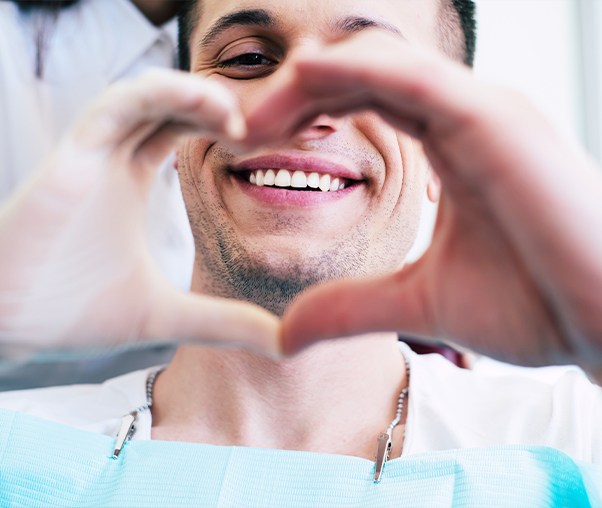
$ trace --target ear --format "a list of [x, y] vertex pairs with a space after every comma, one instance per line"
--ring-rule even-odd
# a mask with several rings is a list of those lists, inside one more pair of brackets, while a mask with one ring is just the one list
[[427, 186], [427, 194], [428, 198], [432, 203], [436, 203], [439, 201], [441, 193], [441, 183], [440, 179], [432, 169], [429, 170], [429, 174]]

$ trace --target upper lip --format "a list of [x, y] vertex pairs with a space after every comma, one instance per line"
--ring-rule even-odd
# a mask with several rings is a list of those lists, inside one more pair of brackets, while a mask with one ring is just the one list
[[270, 155], [258, 156], [235, 163], [231, 167], [233, 172], [252, 171], [262, 169], [285, 169], [293, 171], [316, 172], [320, 174], [328, 174], [335, 177], [358, 181], [364, 179], [362, 174], [358, 170], [330, 160], [326, 158], [303, 154], [272, 154]]

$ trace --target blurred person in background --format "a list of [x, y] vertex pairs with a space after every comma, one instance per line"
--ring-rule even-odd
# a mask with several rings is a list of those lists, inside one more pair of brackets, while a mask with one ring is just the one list
[[[122, 79], [135, 77], [151, 68], [175, 68], [177, 63], [177, 13], [182, 3], [177, 0], [0, 0], [0, 203], [6, 201], [59, 142], [66, 131], [93, 99], [110, 85]], [[160, 269], [177, 288], [189, 289], [194, 247], [173, 161], [170, 155], [155, 179], [147, 212], [147, 234], [150, 250]], [[126, 350], [116, 354], [66, 355], [39, 355], [26, 364], [0, 362], [0, 389], [102, 380], [137, 365], [141, 367], [162, 362], [171, 356], [171, 347], [158, 346], [130, 353]]]

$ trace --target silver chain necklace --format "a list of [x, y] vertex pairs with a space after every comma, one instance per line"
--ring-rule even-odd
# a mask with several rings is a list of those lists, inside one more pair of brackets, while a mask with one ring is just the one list
[[[404, 361], [406, 366], [407, 380], [407, 386], [401, 390], [397, 403], [396, 414], [386, 430], [377, 437], [377, 447], [374, 482], [380, 483], [386, 462], [390, 459], [390, 455], [393, 445], [393, 431], [398, 425], [402, 418], [405, 400], [408, 393], [410, 374], [410, 365], [404, 354]], [[166, 366], [162, 366], [150, 372], [146, 380], [146, 399], [145, 403], [123, 416], [114, 449], [113, 459], [117, 459], [123, 448], [124, 444], [132, 438], [136, 431], [136, 422], [140, 413], [150, 410], [153, 405], [153, 401], [154, 385], [159, 374], [165, 370]]]
[[[393, 444], [392, 438], [394, 428], [398, 425], [402, 418], [404, 402], [408, 392], [408, 388], [406, 386], [401, 392], [398, 399], [397, 408], [395, 417], [388, 427], [386, 431], [380, 434], [377, 439], [376, 467], [375, 468], [374, 482], [379, 483], [381, 479], [385, 464], [389, 459]], [[408, 370], [408, 382], [409, 380], [409, 368]]]
[[136, 424], [139, 414], [151, 409], [153, 404], [153, 399], [154, 385], [157, 377], [167, 366], [161, 366], [150, 373], [146, 380], [146, 399], [145, 403], [135, 409], [122, 417], [120, 428], [117, 437], [112, 458], [117, 459], [123, 448], [124, 444], [132, 438], [136, 431]]

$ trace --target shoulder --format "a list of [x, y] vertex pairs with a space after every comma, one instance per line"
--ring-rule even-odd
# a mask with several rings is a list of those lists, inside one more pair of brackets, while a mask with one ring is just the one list
[[25, 413], [30, 415], [83, 429], [102, 431], [102, 425], [106, 422], [112, 422], [144, 403], [146, 398], [145, 391], [145, 385], [148, 372], [153, 369], [145, 369], [126, 374], [106, 381], [100, 384], [87, 384], [14, 391], [0, 393], [0, 408]]
[[602, 389], [590, 382], [582, 371], [576, 368], [567, 368], [555, 372], [553, 376], [531, 370], [507, 368], [491, 372], [458, 368], [446, 360], [435, 355], [411, 356], [410, 412], [408, 419], [408, 444], [414, 452], [453, 448], [461, 448], [507, 444], [540, 445], [559, 449], [577, 460], [602, 463], [602, 434], [599, 423], [602, 419]]
[[15, 51], [14, 45], [23, 35], [22, 17], [21, 17], [17, 6], [11, 2], [7, 1], [0, 1], [0, 50], [4, 49], [6, 54], [2, 56], [8, 56]]

